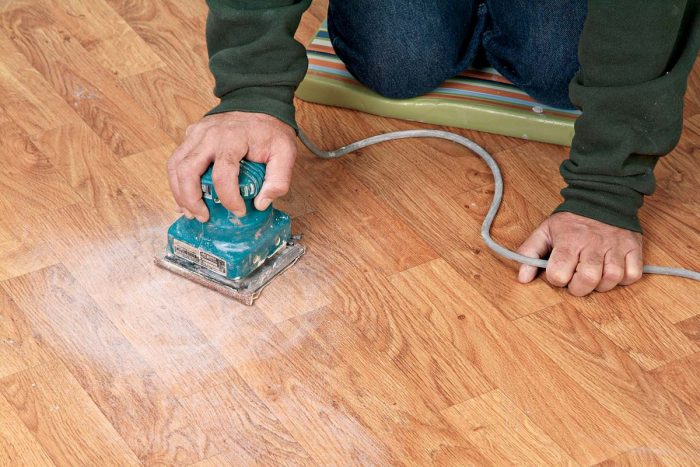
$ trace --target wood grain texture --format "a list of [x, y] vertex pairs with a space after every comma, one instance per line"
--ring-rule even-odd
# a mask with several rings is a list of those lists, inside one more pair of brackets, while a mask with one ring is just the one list
[[680, 363], [677, 369], [680, 373], [668, 378], [681, 386], [675, 390], [669, 390], [652, 374], [647, 373], [634, 356], [623, 351], [602, 333], [581, 313], [572, 306], [563, 305], [547, 308], [515, 322], [521, 329], [574, 379], [608, 409], [635, 427], [636, 434], [646, 443], [665, 453], [665, 458], [682, 465], [691, 462], [697, 453], [699, 421], [697, 401], [684, 401], [681, 397], [690, 395], [684, 388], [692, 385], [684, 375], [693, 365], [693, 360], [687, 362], [688, 370]]
[[[188, 394], [213, 384], [223, 382], [228, 364], [220, 354], [190, 322], [172, 311], [173, 302], [158, 292], [176, 277], [163, 277], [152, 263], [144, 266], [133, 258], [140, 257], [137, 249], [131, 249], [114, 235], [107, 225], [94, 222], [76, 209], [71, 212], [65, 211], [46, 221], [43, 227], [51, 243], [58, 246], [65, 254], [60, 259], [67, 269], [94, 299], [124, 335], [138, 350], [175, 394]], [[64, 238], [59, 238], [52, 235], [59, 218], [66, 223], [61, 225]], [[115, 256], [121, 258], [120, 264], [113, 263]], [[94, 249], [95, 242], [100, 242], [100, 248]], [[136, 310], [149, 310], [146, 314]], [[175, 334], [168, 331], [178, 329]]]
[[489, 458], [494, 464], [507, 465], [577, 465], [549, 436], [543, 432], [499, 390], [496, 390], [453, 406], [443, 411], [448, 421], [462, 432], [467, 433], [466, 437], [483, 451], [489, 453]]
[[640, 466], [659, 467], [664, 466], [664, 464], [651, 448], [644, 447], [640, 447], [624, 453], [600, 463], [596, 465], [599, 467], [627, 467]]
[[112, 74], [97, 64], [80, 43], [61, 29], [42, 22], [47, 15], [18, 8], [0, 16], [1, 30], [9, 36], [16, 48], [22, 52], [35, 69], [40, 72], [53, 88], [74, 110], [83, 120], [88, 121], [93, 129], [119, 157], [155, 147], [166, 137], [160, 127], [149, 121], [148, 116], [114, 81]]
[[0, 88], [3, 98], [3, 109], [24, 131], [31, 135], [37, 131], [53, 128], [61, 125], [79, 121], [80, 117], [71, 109], [68, 103], [55, 93], [46, 91], [50, 86], [39, 72], [29, 62], [26, 56], [16, 49], [9, 37], [0, 33], [0, 50], [3, 59], [0, 65]]
[[437, 408], [445, 408], [493, 389], [492, 383], [479, 372], [466, 357], [442, 337], [446, 331], [445, 322], [425, 312], [399, 296], [387, 296], [384, 292], [392, 285], [379, 274], [368, 272], [349, 274], [349, 266], [342, 277], [335, 276], [332, 270], [322, 271], [317, 280], [326, 281], [331, 301], [326, 311], [332, 310], [332, 320], [340, 320], [338, 332], [348, 335], [344, 328], [356, 331], [351, 347], [366, 347], [375, 353], [373, 360], [390, 360], [390, 367], [397, 366], [425, 399]]
[[91, 465], [134, 466], [138, 465], [138, 460], [112, 426], [81, 387], [70, 372], [58, 362], [47, 363], [0, 379], [0, 393], [21, 420], [23, 424], [39, 442], [53, 462], [58, 465]]
[[665, 318], [644, 295], [635, 292], [630, 288], [621, 288], [617, 293], [623, 297], [621, 305], [614, 307], [608, 307], [601, 305], [605, 298], [599, 295], [593, 295], [589, 299], [581, 301], [575, 305], [591, 321], [602, 331], [623, 348], [628, 349], [632, 358], [636, 360], [643, 368], [650, 370], [670, 361], [698, 352], [699, 348], [669, 322]]
[[34, 219], [55, 210], [78, 202], [80, 198], [61, 175], [55, 164], [31, 140], [30, 136], [10, 118], [10, 114], [0, 109], [0, 134], [7, 156], [3, 160], [3, 168], [0, 172], [0, 211], [3, 217], [0, 230], [0, 279], [9, 278], [54, 264], [56, 260], [50, 248], [39, 240], [34, 232]]
[[[493, 193], [491, 175], [476, 157], [446, 141], [419, 140], [386, 143], [334, 161], [317, 160], [300, 144], [291, 192], [276, 204], [292, 216], [294, 233], [302, 233], [308, 253], [267, 289], [253, 307], [247, 307], [154, 267], [152, 257], [163, 250], [166, 229], [176, 218], [164, 166], [187, 127], [215, 104], [204, 39], [206, 2], [167, 0], [0, 0], [0, 423], [0, 465], [446, 465], [700, 465], [700, 287], [685, 280], [649, 276], [632, 286], [580, 299], [539, 279], [525, 287], [515, 282], [516, 264], [496, 258], [483, 244], [478, 230]], [[678, 147], [657, 165], [658, 193], [642, 209], [646, 261], [700, 269], [699, 217], [700, 67], [695, 67], [686, 98], [684, 132]], [[494, 238], [516, 248], [558, 203], [562, 182], [557, 172], [567, 148], [452, 128], [489, 149], [502, 167], [506, 184], [505, 204], [494, 226]], [[330, 148], [381, 132], [427, 126], [296, 101], [299, 124], [320, 146]], [[307, 42], [326, 15], [327, 1], [317, 0], [304, 17], [296, 38]]]
[[700, 372], [696, 371], [700, 368], [700, 354], [696, 353], [688, 357], [674, 361], [654, 371], [659, 381], [668, 389], [675, 399], [683, 403], [691, 410], [691, 414], [700, 412], [700, 396], [696, 390], [700, 382]]
[[[27, 134], [14, 124], [7, 116], [0, 113], [0, 137], [7, 153], [13, 155], [3, 160], [3, 170], [0, 179], [0, 187], [4, 211], [8, 217], [7, 229], [18, 228], [23, 225], [21, 217], [30, 217], [40, 216], [57, 209], [76, 203], [80, 199], [77, 195], [59, 174], [54, 163], [34, 145]], [[24, 183], [27, 177], [31, 177], [32, 189], [28, 189]]]
[[[63, 266], [55, 266], [2, 283], [2, 287], [15, 298], [34, 330], [42, 335], [45, 342], [78, 380], [82, 387], [117, 430], [139, 459], [149, 464], [168, 464], [193, 462], [206, 452], [206, 448], [201, 442], [204, 436], [192, 415], [187, 413], [147, 363]], [[51, 309], [51, 316], [44, 313], [45, 309]]]
[[[22, 421], [17, 413], [4, 397], [0, 396], [0, 418], [3, 424], [3, 436], [0, 436], [0, 464], [6, 465], [55, 466], [50, 457], [28, 428]], [[6, 435], [11, 433], [11, 437]]]
[[637, 436], [623, 418], [616, 417], [530, 342], [524, 333], [518, 332], [514, 324], [506, 319], [460, 275], [443, 260], [439, 259], [393, 276], [391, 280], [398, 291], [416, 306], [427, 307], [435, 314], [441, 314], [454, 328], [450, 337], [459, 351], [467, 355], [476, 367], [483, 373], [548, 435], [564, 449], [576, 462], [589, 464], [601, 461], [637, 445]]
[[36, 329], [31, 326], [23, 312], [4, 290], [0, 289], [0, 378], [37, 366], [51, 359], [51, 354], [47, 352]]
[[157, 55], [148, 48], [142, 38], [128, 26], [124, 32], [112, 37], [95, 41], [85, 45], [86, 50], [91, 53], [102, 66], [120, 78], [124, 78], [132, 75], [144, 73], [165, 66]]
[[696, 343], [696, 345], [700, 345], [700, 316], [695, 315], [697, 316], [690, 318], [683, 321], [676, 323], [676, 327], [682, 331], [688, 338]]
[[312, 464], [311, 459], [304, 449], [280, 422], [267, 405], [263, 403], [237, 373], [231, 371], [230, 376], [231, 380], [184, 398], [182, 402], [192, 417], [199, 419], [204, 430], [211, 435], [211, 442], [221, 454], [217, 456], [220, 462], [233, 464], [242, 463], [256, 463], [262, 465], [297, 465]]
[[[300, 330], [294, 334], [286, 336], [261, 313], [256, 313], [245, 307], [232, 304], [230, 300], [220, 297], [212, 297], [199, 307], [187, 307], [187, 313], [196, 313], [196, 324], [206, 335], [209, 341], [216, 344], [257, 396], [266, 404], [289, 432], [319, 464], [347, 463], [386, 464], [396, 459], [388, 445], [389, 441], [378, 436], [348, 409], [335, 389], [327, 384], [323, 374], [316, 371], [309, 373], [306, 361], [318, 358], [313, 354], [300, 354], [299, 346], [307, 339], [306, 332]], [[187, 304], [201, 300], [201, 294], [193, 293], [183, 299]], [[326, 358], [326, 365], [336, 364], [334, 360]]]

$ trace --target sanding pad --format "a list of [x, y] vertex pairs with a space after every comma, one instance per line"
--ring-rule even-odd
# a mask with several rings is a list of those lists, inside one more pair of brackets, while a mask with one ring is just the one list
[[299, 243], [289, 242], [286, 247], [269, 258], [258, 268], [248, 276], [239, 280], [230, 280], [196, 264], [170, 254], [154, 258], [155, 265], [182, 276], [194, 282], [233, 298], [246, 305], [251, 306], [258, 297], [265, 286], [274, 278], [295, 264], [305, 252], [305, 247]]

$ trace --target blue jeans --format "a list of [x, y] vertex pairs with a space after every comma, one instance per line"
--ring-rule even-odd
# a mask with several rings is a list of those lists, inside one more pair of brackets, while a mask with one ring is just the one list
[[587, 11], [587, 0], [330, 0], [328, 26], [333, 46], [349, 70], [360, 82], [381, 95], [392, 98], [410, 98], [427, 93], [471, 65], [489, 64], [521, 89], [540, 102], [562, 108], [573, 108], [567, 87], [578, 68], [577, 46]]

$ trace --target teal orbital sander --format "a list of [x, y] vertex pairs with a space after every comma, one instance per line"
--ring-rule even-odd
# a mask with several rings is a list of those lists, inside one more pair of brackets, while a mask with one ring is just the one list
[[155, 258], [155, 263], [159, 266], [231, 297], [247, 305], [252, 305], [264, 287], [275, 277], [293, 265], [305, 253], [305, 248], [291, 234], [291, 221], [287, 214], [270, 206], [263, 211], [258, 211], [252, 202], [261, 189], [265, 174], [265, 165], [244, 160], [240, 164], [239, 182], [240, 192], [246, 204], [246, 216], [238, 217], [228, 211], [219, 201], [212, 180], [211, 165], [201, 178], [203, 198], [210, 214], [209, 220], [204, 223], [182, 217], [172, 224], [168, 231], [167, 248], [164, 256]]

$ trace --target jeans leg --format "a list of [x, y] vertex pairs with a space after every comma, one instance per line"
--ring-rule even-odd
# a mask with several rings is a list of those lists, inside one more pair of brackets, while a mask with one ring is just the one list
[[480, 39], [485, 23], [485, 8], [476, 0], [330, 0], [328, 24], [330, 38], [337, 54], [349, 70], [360, 82], [381, 95], [392, 98], [403, 98], [414, 97], [430, 91], [471, 64], [480, 46]]
[[579, 66], [577, 48], [587, 11], [587, 0], [486, 0], [489, 17], [483, 39], [483, 44], [487, 58], [493, 67], [532, 97], [548, 105], [565, 108], [573, 108], [568, 92], [569, 84]]

